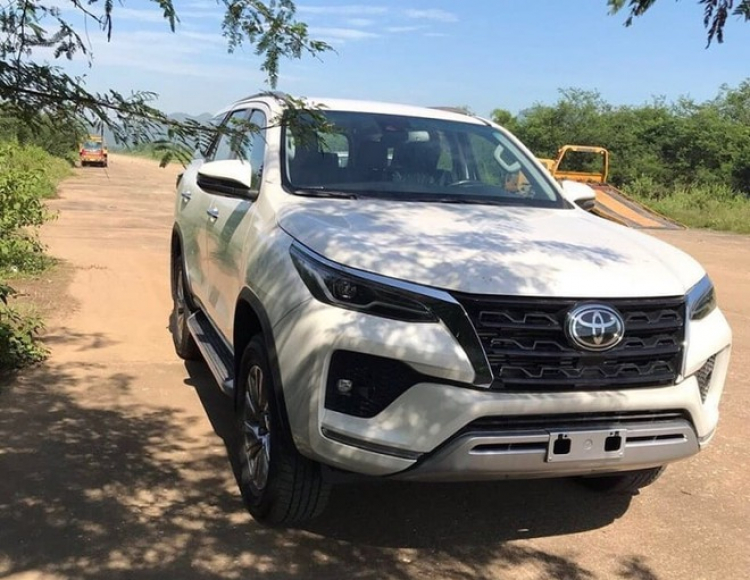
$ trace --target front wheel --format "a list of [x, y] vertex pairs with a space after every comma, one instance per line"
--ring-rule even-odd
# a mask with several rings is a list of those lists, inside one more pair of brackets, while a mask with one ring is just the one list
[[658, 467], [603, 476], [585, 477], [578, 478], [579, 483], [590, 489], [600, 492], [618, 494], [627, 494], [634, 495], [642, 488], [652, 484], [662, 475], [666, 468], [663, 466]]
[[287, 525], [304, 522], [320, 514], [324, 509], [330, 490], [329, 484], [323, 480], [319, 464], [304, 457], [296, 450], [289, 433], [285, 432], [273, 390], [273, 382], [265, 344], [261, 336], [255, 336], [244, 351], [237, 384], [238, 388], [237, 420], [238, 430], [237, 458], [239, 470], [239, 486], [243, 500], [249, 512], [259, 522], [272, 525]]

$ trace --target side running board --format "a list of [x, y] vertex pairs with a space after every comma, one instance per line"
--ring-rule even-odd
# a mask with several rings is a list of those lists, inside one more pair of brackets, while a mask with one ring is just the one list
[[223, 342], [205, 315], [199, 311], [190, 316], [187, 322], [189, 330], [222, 391], [227, 395], [234, 397], [234, 382], [233, 373], [234, 363], [232, 354]]

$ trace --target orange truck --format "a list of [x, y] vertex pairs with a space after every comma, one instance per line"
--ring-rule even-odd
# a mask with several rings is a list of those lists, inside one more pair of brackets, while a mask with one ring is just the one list
[[107, 167], [108, 163], [108, 152], [102, 136], [96, 135], [89, 135], [81, 145], [79, 153], [82, 168], [89, 165], [97, 165], [103, 167]]

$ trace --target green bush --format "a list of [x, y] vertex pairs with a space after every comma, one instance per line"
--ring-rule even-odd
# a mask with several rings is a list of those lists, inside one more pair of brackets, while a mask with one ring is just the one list
[[44, 204], [43, 198], [51, 196], [55, 190], [55, 186], [46, 163], [49, 159], [49, 155], [35, 148], [21, 148], [14, 144], [0, 144], [0, 270], [27, 271], [40, 271], [46, 264], [42, 245], [37, 236], [36, 228], [52, 217]]
[[38, 333], [43, 329], [43, 324], [38, 317], [21, 314], [9, 306], [8, 301], [17, 293], [7, 284], [0, 283], [0, 371], [15, 370], [43, 360], [47, 355], [47, 350], [37, 342]]
[[[25, 272], [39, 272], [52, 261], [45, 254], [37, 233], [38, 227], [53, 217], [44, 204], [44, 199], [54, 195], [57, 183], [70, 171], [65, 161], [54, 158], [40, 148], [33, 146], [21, 146], [12, 141], [0, 143], [0, 280]], [[37, 342], [37, 336], [42, 327], [41, 319], [22, 313], [8, 305], [16, 293], [7, 283], [0, 281], [0, 371], [17, 369], [43, 359], [47, 351]]]
[[695, 186], [730, 187], [744, 193], [750, 193], [750, 78], [734, 88], [724, 86], [714, 99], [702, 103], [684, 97], [672, 103], [660, 98], [637, 106], [615, 105], [606, 102], [598, 92], [575, 89], [562, 90], [557, 102], [550, 105], [537, 103], [513, 117], [503, 110], [495, 111], [496, 119], [506, 124], [539, 157], [553, 158], [563, 144], [593, 145], [605, 147], [610, 151], [610, 182], [619, 187], [631, 187], [639, 178], [648, 177], [667, 190], [680, 187], [693, 192]]

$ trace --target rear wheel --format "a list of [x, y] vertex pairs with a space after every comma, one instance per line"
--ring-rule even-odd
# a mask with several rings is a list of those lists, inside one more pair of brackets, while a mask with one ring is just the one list
[[600, 492], [626, 494], [634, 495], [642, 488], [652, 484], [659, 478], [666, 468], [663, 466], [659, 467], [604, 476], [586, 477], [582, 477], [578, 479], [581, 484], [590, 489]]
[[237, 384], [238, 391], [237, 418], [238, 429], [237, 456], [239, 470], [239, 486], [243, 500], [248, 510], [257, 521], [272, 525], [287, 525], [304, 522], [320, 514], [325, 506], [331, 487], [323, 480], [319, 464], [306, 458], [299, 453], [291, 440], [291, 436], [284, 428], [273, 390], [273, 382], [266, 348], [262, 337], [258, 335], [253, 338], [244, 352]]
[[192, 313], [186, 295], [185, 277], [181, 257], [177, 256], [174, 260], [172, 286], [173, 310], [170, 319], [171, 332], [176, 353], [180, 357], [186, 360], [200, 360], [200, 352], [188, 328], [187, 321]]

